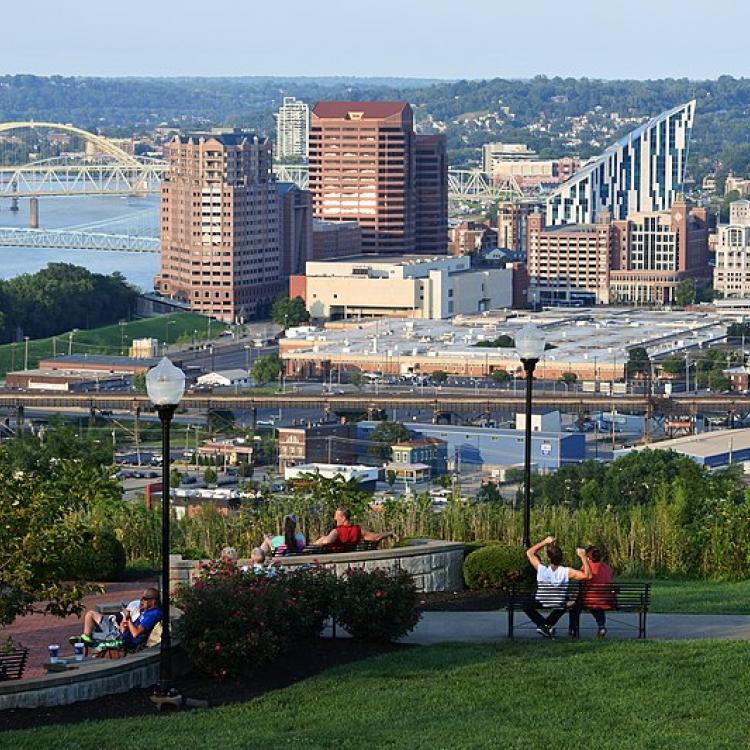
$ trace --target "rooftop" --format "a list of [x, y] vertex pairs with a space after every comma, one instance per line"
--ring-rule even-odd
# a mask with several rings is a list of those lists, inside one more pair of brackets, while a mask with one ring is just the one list
[[687, 455], [705, 459], [710, 457], [727, 453], [731, 451], [738, 451], [750, 449], [750, 428], [745, 429], [727, 429], [672, 439], [645, 446], [638, 446], [635, 450], [647, 448], [666, 450], [673, 450]]
[[408, 103], [401, 101], [323, 101], [316, 104], [313, 110], [313, 115], [322, 118], [346, 118], [350, 112], [362, 113], [362, 119], [379, 119], [400, 114], [410, 107]]

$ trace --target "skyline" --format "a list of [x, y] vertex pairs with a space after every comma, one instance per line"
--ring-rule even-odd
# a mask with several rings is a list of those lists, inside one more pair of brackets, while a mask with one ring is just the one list
[[125, 17], [120, 7], [103, 7], [92, 0], [78, 0], [61, 18], [51, 0], [32, 5], [14, 4], [4, 10], [5, 29], [33, 29], [34, 44], [25, 33], [7, 34], [0, 55], [0, 73], [118, 77], [243, 77], [392, 77], [450, 79], [529, 78], [540, 75], [613, 80], [666, 78], [713, 79], [721, 75], [750, 76], [750, 61], [735, 54], [744, 44], [745, 17], [741, 7], [731, 0], [715, 0], [709, 15], [697, 0], [630, 1], [627, 11], [586, 0], [577, 4], [575, 15], [566, 6], [546, 0], [536, 5], [538, 12], [530, 15], [522, 5], [499, 8], [489, 0], [468, 0], [457, 14], [453, 3], [443, 0], [406, 4], [393, 0], [382, 0], [374, 16], [352, 14], [350, 5], [334, 0], [313, 5], [296, 0], [287, 2], [282, 20], [275, 5], [239, 8], [228, 0], [216, 0], [207, 14], [196, 0], [155, 4], [133, 0]]

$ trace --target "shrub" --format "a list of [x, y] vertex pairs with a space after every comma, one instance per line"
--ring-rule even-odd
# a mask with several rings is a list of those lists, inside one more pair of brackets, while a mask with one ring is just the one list
[[366, 571], [362, 569], [349, 569], [344, 578], [339, 581], [335, 613], [339, 622], [354, 638], [379, 642], [391, 642], [405, 635], [415, 627], [420, 617], [417, 607], [418, 597], [415, 583], [411, 574], [401, 569], [391, 572], [383, 570]]
[[496, 542], [486, 541], [473, 541], [464, 543], [464, 560], [472, 553], [477, 550], [493, 544], [497, 544]]
[[277, 576], [274, 582], [284, 586], [287, 593], [287, 601], [294, 610], [290, 617], [290, 627], [294, 636], [304, 638], [319, 637], [326, 620], [331, 616], [337, 595], [338, 582], [334, 573], [318, 566], [311, 567], [297, 567]]
[[65, 564], [66, 576], [72, 579], [109, 581], [119, 579], [123, 574], [126, 567], [126, 555], [123, 545], [111, 531], [100, 530], [95, 532], [90, 531], [85, 534], [85, 543], [82, 547], [72, 548]]
[[469, 589], [491, 588], [506, 588], [515, 583], [525, 583], [533, 579], [533, 569], [529, 564], [524, 548], [497, 544], [491, 544], [476, 550], [466, 557], [463, 569], [465, 583]]

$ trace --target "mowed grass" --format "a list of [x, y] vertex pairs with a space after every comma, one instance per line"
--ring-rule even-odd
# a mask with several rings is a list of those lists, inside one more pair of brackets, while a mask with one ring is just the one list
[[747, 748], [746, 707], [750, 698], [750, 651], [745, 643], [708, 641], [662, 642], [532, 642], [486, 645], [450, 644], [401, 651], [335, 669], [251, 702], [196, 712], [48, 727], [0, 735], [0, 748], [39, 750], [54, 747], [98, 750], [140, 739], [161, 750], [199, 747], [243, 750], [266, 747], [297, 747], [309, 749], [398, 748], [438, 750], [444, 748], [592, 748], [602, 749]]
[[708, 614], [750, 614], [750, 580], [731, 582], [723, 582], [692, 580], [657, 580], [652, 581], [652, 594], [651, 611], [662, 613]]
[[[69, 354], [69, 350], [76, 353], [119, 355], [122, 351], [126, 356], [133, 338], [156, 338], [161, 344], [166, 340], [174, 344], [179, 337], [191, 338], [197, 329], [196, 341], [206, 338], [209, 328], [209, 317], [187, 312], [125, 322], [122, 327], [118, 324], [87, 330], [81, 329], [71, 336], [69, 331], [50, 338], [30, 340], [28, 362], [30, 368], [36, 367], [40, 359]], [[22, 341], [15, 344], [0, 345], [0, 376], [4, 376], [8, 371], [24, 369], [25, 345]], [[210, 329], [213, 337], [226, 327], [217, 321], [211, 321]]]

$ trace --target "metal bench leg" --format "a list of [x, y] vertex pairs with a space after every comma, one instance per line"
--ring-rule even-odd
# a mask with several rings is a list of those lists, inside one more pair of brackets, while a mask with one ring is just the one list
[[507, 608], [508, 618], [508, 622], [507, 637], [512, 640], [514, 637], [514, 608], [512, 604]]
[[646, 621], [647, 615], [646, 611], [642, 611], [639, 615], [639, 639], [646, 639]]

